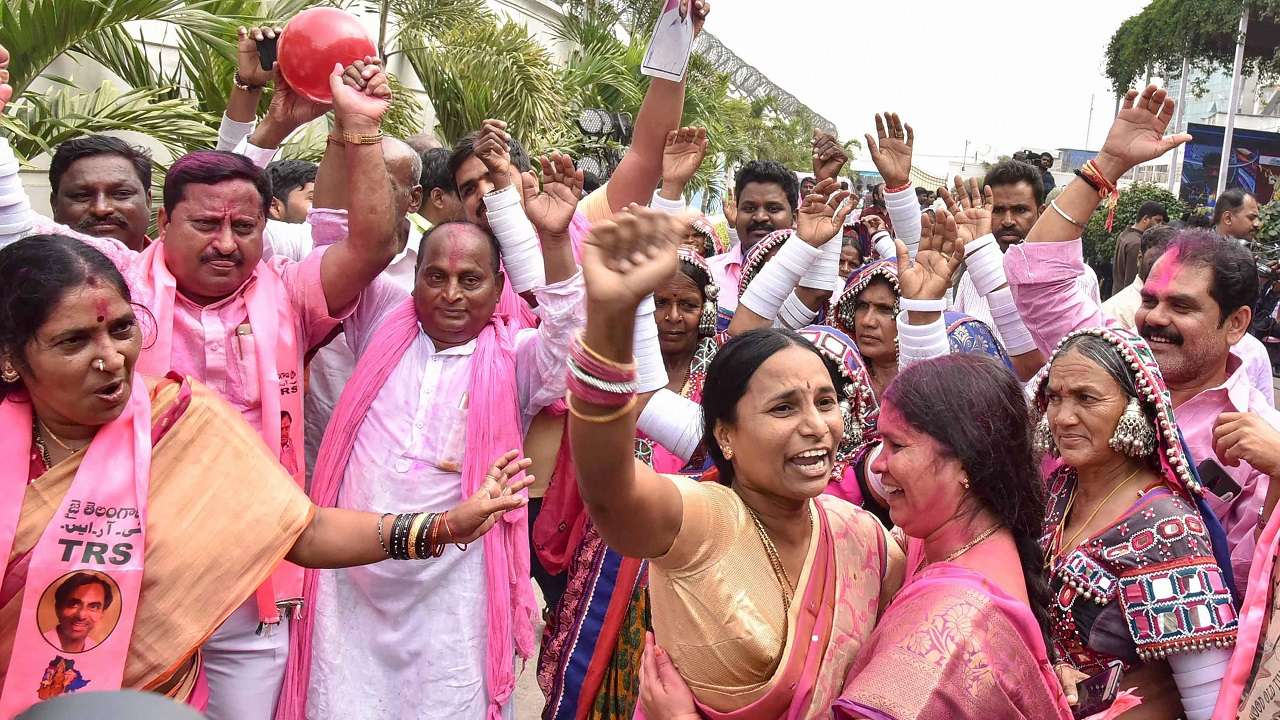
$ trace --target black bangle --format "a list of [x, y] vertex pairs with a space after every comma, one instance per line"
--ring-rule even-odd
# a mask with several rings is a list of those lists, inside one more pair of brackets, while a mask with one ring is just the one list
[[259, 91], [263, 89], [265, 85], [252, 85], [244, 82], [237, 69], [233, 76], [233, 82], [236, 88], [245, 91]]
[[1095, 192], [1101, 193], [1104, 191], [1096, 184], [1097, 183], [1078, 169], [1074, 171], [1075, 175], [1084, 181], [1091, 187], [1093, 188]]
[[392, 557], [398, 560], [405, 560], [409, 559], [408, 550], [408, 529], [413, 517], [413, 513], [404, 513], [396, 516], [396, 520], [393, 524], [391, 545]]

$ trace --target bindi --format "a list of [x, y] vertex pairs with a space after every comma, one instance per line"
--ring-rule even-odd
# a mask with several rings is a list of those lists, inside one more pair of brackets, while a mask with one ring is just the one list
[[108, 310], [108, 304], [106, 300], [102, 298], [100, 298], [95, 301], [95, 307], [97, 315], [97, 322], [101, 323], [105, 322], [106, 317]]

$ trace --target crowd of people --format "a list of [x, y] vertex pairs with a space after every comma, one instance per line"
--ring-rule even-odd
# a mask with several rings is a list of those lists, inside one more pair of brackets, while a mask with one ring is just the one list
[[[7, 140], [0, 136], [0, 544], [0, 717], [14, 717], [37, 702], [110, 690], [149, 690], [221, 720], [352, 718], [515, 718], [517, 680], [527, 663], [545, 697], [542, 718], [941, 718], [1259, 718], [1280, 714], [1279, 486], [1280, 430], [1269, 355], [1277, 330], [1278, 273], [1246, 245], [1258, 228], [1257, 201], [1239, 189], [1219, 197], [1212, 229], [1170, 224], [1166, 208], [1149, 202], [1118, 238], [1109, 300], [1081, 251], [1084, 225], [1130, 169], [1191, 139], [1166, 133], [1175, 105], [1157, 86], [1128, 92], [1101, 149], [1064, 188], [1046, 186], [1047, 168], [1011, 159], [944, 189], [912, 185], [914, 129], [893, 112], [876, 116], [865, 144], [885, 184], [865, 197], [839, 175], [849, 158], [832, 136], [815, 131], [811, 179], [765, 157], [738, 168], [724, 210], [727, 229], [685, 205], [686, 189], [707, 155], [707, 130], [682, 126], [683, 82], [652, 79], [620, 165], [598, 188], [561, 152], [532, 159], [502, 120], [488, 120], [448, 149], [427, 134], [397, 140], [381, 132], [392, 89], [375, 57], [333, 69], [330, 104], [305, 99], [260, 63], [256, 43], [276, 28], [241, 29], [238, 64], [216, 148], [180, 156], [166, 171], [153, 235], [151, 158], [111, 136], [74, 137], [53, 149], [49, 219], [33, 212]], [[278, 159], [280, 145], [300, 127], [332, 113], [322, 163]], [[10, 100], [7, 51], [0, 47], [0, 113]], [[700, 33], [710, 4], [693, 0], [690, 17]], [[265, 117], [254, 116], [266, 86], [275, 92]]]

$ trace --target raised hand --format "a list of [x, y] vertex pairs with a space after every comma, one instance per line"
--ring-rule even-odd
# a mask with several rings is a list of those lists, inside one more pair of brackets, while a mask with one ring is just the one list
[[596, 224], [582, 246], [581, 263], [589, 305], [634, 310], [640, 301], [670, 279], [677, 269], [677, 250], [693, 218], [690, 214], [674, 215], [632, 204], [609, 221]]
[[723, 213], [730, 229], [736, 228], [737, 210], [736, 198], [734, 190], [731, 185], [727, 191], [726, 195], [722, 200]]
[[927, 213], [922, 214], [920, 246], [913, 261], [906, 246], [901, 240], [895, 240], [901, 294], [903, 298], [930, 300], [943, 298], [954, 274], [964, 259], [964, 241], [958, 237], [956, 221], [952, 215], [944, 209], [936, 212], [936, 220]]
[[812, 151], [813, 167], [813, 173], [816, 180], [820, 181], [825, 179], [837, 177], [840, 171], [849, 160], [847, 153], [834, 135], [815, 129], [813, 133], [813, 147]]
[[7, 69], [10, 61], [10, 55], [6, 48], [0, 45], [0, 113], [3, 113], [6, 106], [13, 96], [13, 90], [12, 86], [8, 84], [10, 75]]
[[852, 203], [841, 205], [849, 195], [849, 191], [838, 191], [838, 182], [831, 177], [818, 183], [814, 188], [812, 193], [805, 197], [797, 217], [797, 233], [802, 240], [814, 247], [820, 247], [842, 230], [844, 221], [853, 208]]
[[711, 9], [711, 3], [707, 0], [689, 0], [691, 3], [694, 37], [696, 39], [703, 29], [706, 21]]
[[239, 27], [237, 33], [237, 71], [241, 82], [251, 86], [266, 86], [276, 79], [274, 67], [270, 70], [262, 70], [257, 42], [264, 40], [277, 38], [282, 31], [282, 28], [264, 26], [251, 28]]
[[701, 165], [706, 153], [708, 145], [706, 129], [699, 127], [687, 127], [668, 132], [663, 154], [662, 173], [662, 187], [664, 194], [671, 193], [678, 197]]
[[385, 72], [375, 57], [365, 57], [365, 67], [361, 73], [366, 86], [361, 90], [353, 87], [345, 81], [345, 69], [336, 63], [330, 78], [330, 89], [333, 95], [333, 105], [336, 117], [346, 132], [375, 133], [380, 126], [382, 118], [390, 107], [392, 94], [390, 84]]
[[873, 139], [869, 133], [865, 137], [873, 162], [884, 179], [887, 188], [898, 188], [908, 184], [913, 152], [914, 132], [910, 125], [904, 125], [896, 113], [886, 113], [875, 117], [877, 137]]
[[495, 190], [502, 190], [510, 184], [513, 171], [510, 156], [510, 135], [506, 132], [507, 125], [503, 120], [487, 119], [483, 123], [473, 147], [476, 156], [485, 166]]
[[542, 185], [540, 190], [537, 177], [531, 172], [522, 174], [525, 213], [542, 236], [560, 236], [566, 234], [582, 195], [584, 172], [575, 168], [572, 158], [559, 152], [540, 159], [542, 171]]
[[533, 462], [527, 458], [519, 458], [519, 452], [513, 449], [497, 459], [488, 471], [484, 484], [470, 497], [449, 511], [446, 516], [449, 534], [448, 542], [464, 544], [474, 541], [490, 530], [505, 513], [527, 505], [527, 497], [518, 494], [534, 482], [534, 476], [526, 474], [515, 480]]
[[980, 181], [976, 178], [970, 178], [966, 181], [957, 176], [954, 180], [954, 194], [943, 187], [939, 188], [938, 195], [943, 199], [947, 209], [955, 218], [958, 236], [967, 243], [991, 233], [993, 198], [990, 186], [980, 186]]
[[1128, 169], [1155, 158], [1192, 139], [1191, 135], [1184, 133], [1168, 136], [1164, 134], [1173, 116], [1176, 103], [1167, 97], [1167, 91], [1150, 84], [1140, 95], [1133, 89], [1128, 91], [1098, 156], [1095, 160], [1100, 170], [1114, 183]]

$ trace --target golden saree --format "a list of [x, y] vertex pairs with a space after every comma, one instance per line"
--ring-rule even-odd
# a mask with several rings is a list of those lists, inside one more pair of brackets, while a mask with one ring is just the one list
[[[193, 381], [161, 380], [151, 387], [153, 438], [159, 437], [153, 448], [147, 514], [145, 570], [122, 687], [161, 692], [184, 702], [197, 687], [199, 645], [267, 578], [311, 520], [314, 507], [265, 447], [258, 433], [212, 391]], [[30, 554], [69, 489], [80, 461], [77, 455], [49, 469], [26, 487], [15, 539], [0, 590], [0, 683], [6, 674], [23, 599], [23, 586]]]

